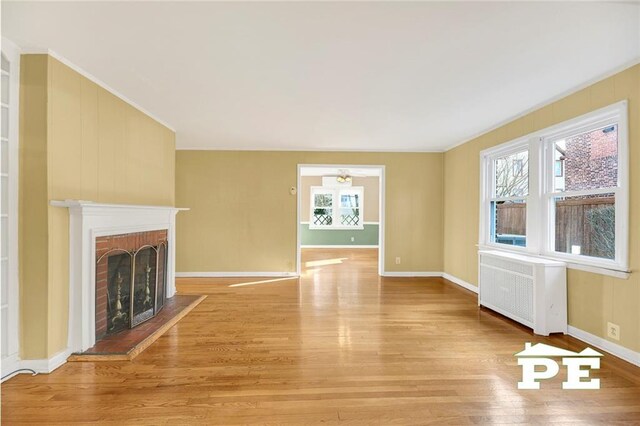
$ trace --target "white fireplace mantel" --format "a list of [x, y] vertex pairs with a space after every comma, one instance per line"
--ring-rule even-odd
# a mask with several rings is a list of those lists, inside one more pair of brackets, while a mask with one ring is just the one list
[[96, 238], [111, 235], [167, 229], [168, 244], [167, 275], [167, 299], [175, 295], [175, 217], [178, 212], [189, 209], [166, 206], [153, 206], [94, 203], [90, 201], [74, 200], [50, 201], [51, 206], [68, 208], [70, 216], [70, 264], [68, 346], [67, 353], [82, 352], [95, 345], [95, 321], [96, 263], [95, 250]]

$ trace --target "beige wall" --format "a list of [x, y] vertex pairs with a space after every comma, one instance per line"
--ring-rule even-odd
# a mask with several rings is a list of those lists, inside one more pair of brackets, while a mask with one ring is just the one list
[[[176, 156], [176, 206], [192, 208], [187, 212], [179, 213], [177, 221], [177, 272], [275, 272], [296, 271], [296, 196], [290, 195], [289, 188], [297, 184], [297, 164], [365, 164], [386, 166], [386, 192], [385, 267], [387, 271], [441, 271], [443, 266], [443, 154], [433, 153], [266, 152], [253, 151], [177, 151]], [[401, 257], [403, 263], [396, 265], [394, 261], [395, 257]]]
[[[48, 271], [47, 157], [47, 56], [43, 55], [22, 56], [21, 65], [20, 131], [19, 222], [19, 238], [20, 314], [21, 318], [20, 337], [22, 356], [32, 356], [36, 358], [44, 358], [47, 354], [47, 337]], [[31, 259], [32, 263], [27, 263], [24, 259]]]
[[[352, 177], [352, 186], [359, 187], [363, 187], [363, 196], [364, 200], [363, 211], [363, 222], [379, 222], [379, 184], [380, 178], [370, 176]], [[300, 188], [299, 189], [301, 196], [301, 209], [300, 222], [310, 222], [310, 208], [311, 204], [310, 197], [310, 190], [311, 186], [322, 186], [322, 177], [318, 176], [301, 176]]]
[[629, 100], [630, 188], [630, 265], [633, 272], [629, 281], [573, 270], [568, 273], [569, 323], [573, 326], [606, 339], [607, 320], [621, 326], [621, 339], [614, 342], [636, 351], [640, 351], [640, 275], [637, 271], [640, 266], [640, 172], [638, 166], [640, 162], [640, 64], [586, 88], [451, 150], [445, 153], [444, 202], [445, 215], [444, 244], [444, 264], [446, 272], [470, 283], [477, 283], [477, 255], [479, 204], [480, 151], [625, 99]]
[[48, 206], [49, 200], [80, 199], [108, 203], [174, 205], [175, 185], [175, 136], [173, 132], [128, 104], [48, 55], [23, 55], [21, 69], [21, 165], [20, 205], [21, 235], [20, 252], [21, 273], [22, 357], [35, 359], [48, 357], [66, 348], [67, 338], [69, 265], [68, 210]]

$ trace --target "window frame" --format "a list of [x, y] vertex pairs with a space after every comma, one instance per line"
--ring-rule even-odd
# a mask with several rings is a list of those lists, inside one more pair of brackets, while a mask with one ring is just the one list
[[[364, 230], [364, 187], [360, 186], [328, 187], [326, 186], [310, 186], [310, 195], [309, 230]], [[358, 225], [342, 225], [340, 220], [341, 198], [342, 193], [347, 191], [352, 192], [358, 192], [360, 202], [358, 207], [360, 220]], [[314, 225], [315, 194], [332, 194], [332, 225]]]
[[[527, 254], [566, 262], [570, 268], [581, 269], [626, 278], [629, 272], [629, 179], [628, 102], [624, 100], [505, 143], [482, 151], [480, 155], [480, 204], [479, 247]], [[618, 127], [618, 178], [617, 187], [612, 187], [580, 191], [556, 191], [554, 187], [555, 181], [555, 142], [560, 138], [603, 127], [614, 122]], [[559, 252], [555, 251], [555, 198], [596, 194], [599, 193], [615, 193], [615, 259], [607, 259]], [[529, 191], [526, 200], [526, 247], [520, 247], [491, 241], [491, 202], [493, 201], [495, 176], [494, 163], [496, 158], [519, 152], [524, 149], [529, 149]], [[519, 201], [524, 197], [511, 197]]]

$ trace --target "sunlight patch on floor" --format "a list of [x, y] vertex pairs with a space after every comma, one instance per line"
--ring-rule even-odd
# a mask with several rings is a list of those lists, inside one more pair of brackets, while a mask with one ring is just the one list
[[237, 287], [254, 285], [265, 284], [283, 281], [290, 280], [296, 280], [300, 277], [295, 276], [293, 277], [288, 277], [257, 281], [238, 283], [229, 285], [229, 287]]
[[312, 267], [324, 266], [338, 264], [342, 264], [344, 260], [348, 260], [348, 258], [336, 258], [332, 259], [329, 259], [305, 262], [305, 267], [309, 268]]

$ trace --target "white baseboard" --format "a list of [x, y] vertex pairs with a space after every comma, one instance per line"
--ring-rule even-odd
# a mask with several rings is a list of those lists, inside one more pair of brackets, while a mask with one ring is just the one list
[[294, 272], [176, 272], [175, 274], [176, 278], [188, 278], [192, 277], [197, 278], [217, 278], [246, 277], [291, 277], [299, 275]]
[[[17, 353], [3, 359], [1, 365], [1, 373], [2, 377], [7, 376], [7, 377], [0, 381], [4, 381], [20, 373], [10, 374], [13, 372], [20, 368], [20, 361]], [[9, 376], [6, 375], [12, 374]]]
[[569, 325], [568, 330], [569, 335], [583, 341], [588, 344], [605, 351], [611, 354], [635, 365], [640, 367], [640, 353], [624, 347], [620, 345], [577, 328]]
[[299, 246], [303, 249], [308, 248], [336, 248], [353, 249], [378, 248], [379, 246], [377, 245], [303, 245]]
[[442, 272], [431, 272], [409, 271], [385, 271], [383, 275], [385, 277], [442, 277]]
[[446, 273], [442, 273], [442, 278], [443, 278], [456, 284], [464, 288], [477, 294], [478, 292], [478, 287], [465, 281], [461, 279]]
[[463, 280], [449, 274], [442, 272], [414, 272], [410, 271], [408, 272], [385, 272], [383, 276], [390, 277], [440, 277], [445, 279], [474, 293], [478, 294], [478, 287]]
[[[39, 374], [49, 374], [67, 362], [70, 352], [66, 350], [64, 350], [47, 359], [35, 359], [19, 360], [13, 364], [12, 370], [14, 371], [20, 369], [29, 369], [34, 371]], [[5, 379], [6, 380], [18, 374], [29, 373], [31, 372], [26, 371], [18, 371]], [[4, 364], [3, 366], [3, 375], [11, 372], [9, 371], [5, 372]]]
[[[620, 345], [577, 328], [569, 325], [568, 330], [569, 335], [597, 348], [605, 351], [635, 365], [640, 367], [640, 353], [624, 347]], [[478, 287], [456, 277], [446, 273], [442, 273], [442, 277], [466, 289], [475, 293], [478, 293]]]

